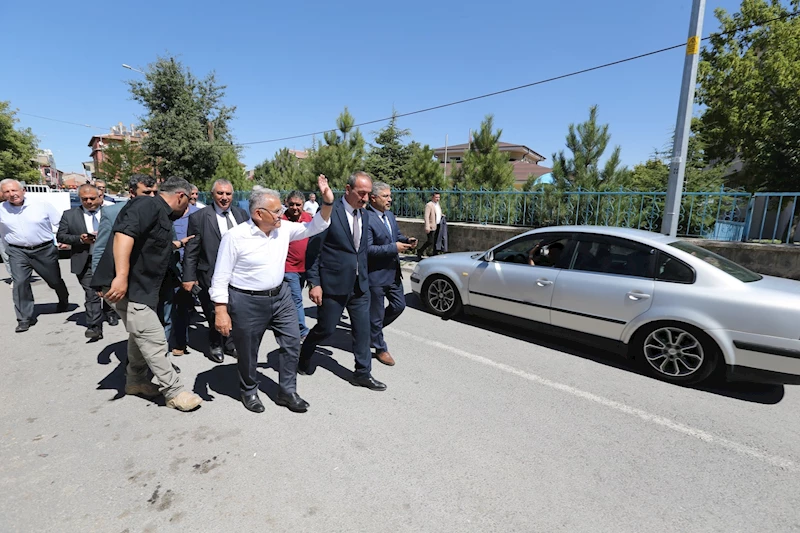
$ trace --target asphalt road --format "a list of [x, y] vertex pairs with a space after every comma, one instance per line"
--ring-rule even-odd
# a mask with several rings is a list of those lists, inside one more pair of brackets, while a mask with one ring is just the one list
[[[372, 373], [390, 387], [384, 393], [352, 387], [346, 380], [353, 365], [346, 328], [335, 336], [329, 357], [317, 355], [317, 373], [299, 377], [299, 392], [312, 406], [307, 414], [295, 414], [268, 401], [276, 392], [276, 343], [268, 332], [262, 347], [262, 395], [268, 410], [257, 416], [240, 405], [234, 359], [216, 366], [197, 351], [176, 360], [186, 383], [207, 399], [197, 412], [183, 414], [146, 399], [123, 396], [126, 335], [122, 327], [106, 328], [105, 340], [88, 344], [83, 336], [82, 292], [64, 260], [61, 267], [77, 306], [67, 313], [55, 314], [55, 294], [41, 282], [34, 283], [40, 322], [25, 334], [16, 334], [10, 287], [0, 282], [0, 328], [3, 370], [0, 374], [0, 531], [4, 532], [337, 531], [509, 532], [800, 531], [800, 396], [796, 387], [737, 385], [700, 389], [680, 388], [642, 376], [624, 361], [595, 349], [474, 320], [443, 321], [426, 314], [412, 296], [407, 310], [385, 333], [397, 365], [390, 368], [376, 362]], [[194, 324], [191, 344], [200, 347], [206, 325]]]

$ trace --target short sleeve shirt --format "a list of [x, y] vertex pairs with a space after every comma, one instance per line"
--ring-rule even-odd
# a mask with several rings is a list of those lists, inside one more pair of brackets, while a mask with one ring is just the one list
[[172, 210], [160, 195], [153, 197], [140, 197], [129, 200], [118, 216], [114, 224], [111, 237], [92, 284], [95, 287], [108, 287], [116, 274], [113, 262], [113, 234], [121, 233], [135, 239], [130, 258], [127, 299], [132, 302], [143, 304], [155, 309], [158, 303], [160, 287], [168, 269], [173, 251], [172, 238], [173, 233], [172, 222], [168, 217]]

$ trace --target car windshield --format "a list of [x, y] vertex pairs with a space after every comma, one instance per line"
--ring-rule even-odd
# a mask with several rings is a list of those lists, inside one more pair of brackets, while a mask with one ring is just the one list
[[762, 276], [749, 270], [742, 266], [719, 255], [697, 246], [683, 241], [677, 241], [669, 244], [674, 248], [690, 254], [717, 268], [743, 282], [754, 282], [762, 279]]

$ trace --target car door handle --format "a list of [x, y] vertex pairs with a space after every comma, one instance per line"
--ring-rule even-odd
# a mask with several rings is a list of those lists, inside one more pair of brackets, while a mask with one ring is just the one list
[[543, 287], [553, 285], [553, 281], [552, 281], [542, 278], [536, 280], [536, 284], [541, 287]]
[[643, 293], [635, 291], [632, 291], [627, 293], [628, 298], [635, 301], [641, 300], [645, 300], [651, 298], [650, 294]]

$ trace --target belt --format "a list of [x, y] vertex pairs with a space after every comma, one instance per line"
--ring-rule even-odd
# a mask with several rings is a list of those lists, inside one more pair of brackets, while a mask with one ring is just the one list
[[28, 250], [36, 250], [53, 244], [52, 241], [48, 241], [38, 245], [30, 246], [24, 246], [13, 244], [8, 243], [9, 246], [16, 248]]
[[242, 289], [229, 285], [229, 289], [238, 292], [254, 296], [277, 296], [282, 288], [283, 284], [278, 285], [278, 286], [268, 290], [262, 290], [262, 291]]

